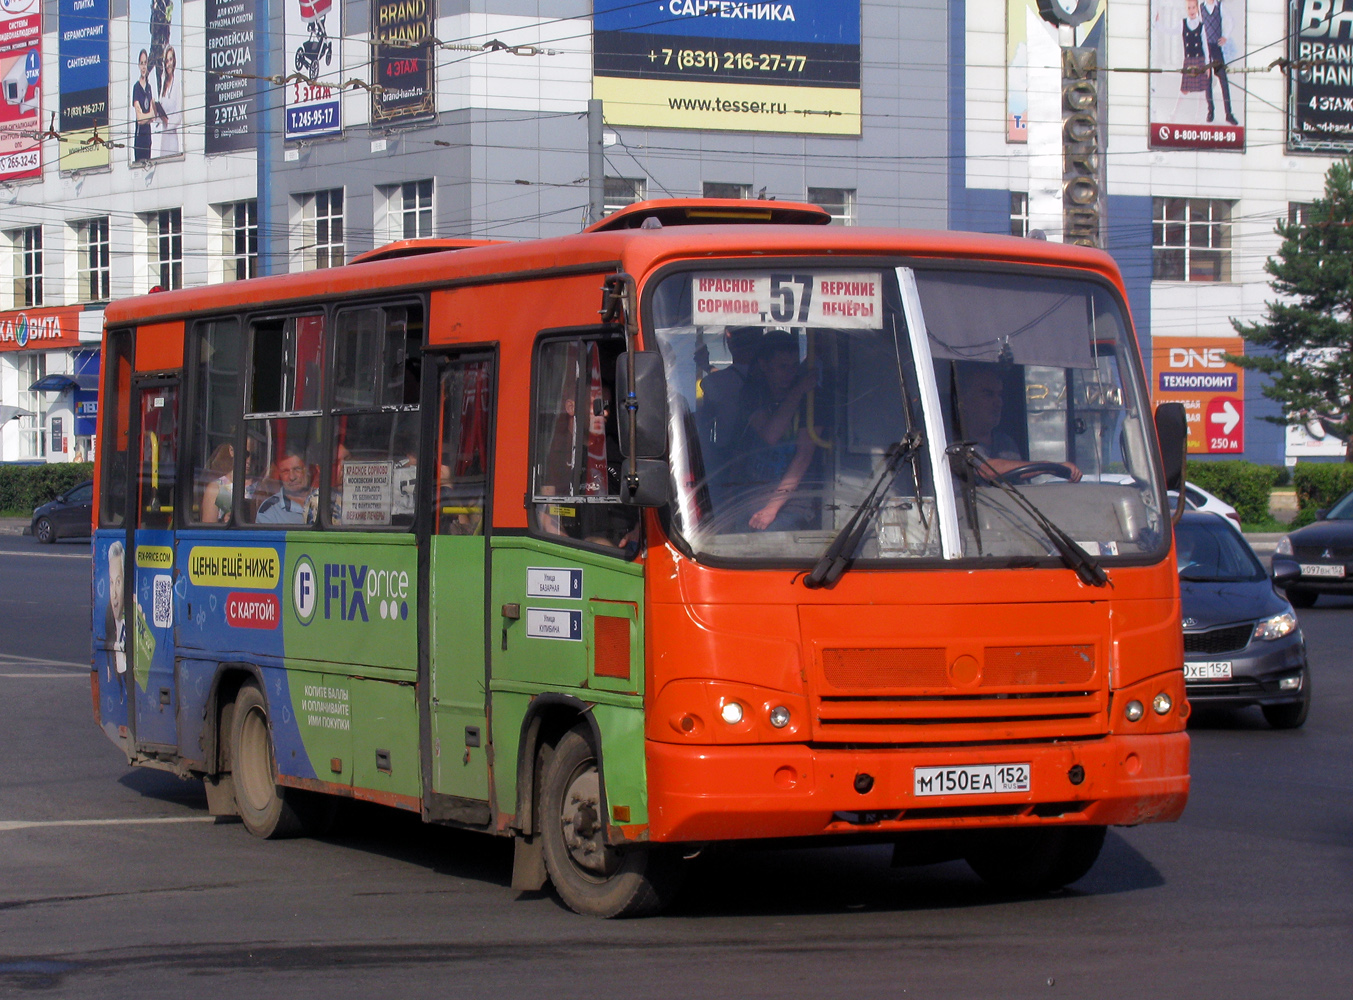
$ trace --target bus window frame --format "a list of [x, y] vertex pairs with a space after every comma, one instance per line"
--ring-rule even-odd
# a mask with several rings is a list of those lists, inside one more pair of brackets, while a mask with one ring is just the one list
[[638, 513], [639, 543], [635, 555], [627, 555], [624, 548], [587, 541], [544, 531], [538, 526], [535, 508], [537, 494], [535, 490], [537, 443], [537, 409], [540, 369], [540, 353], [543, 344], [563, 340], [600, 340], [614, 338], [625, 349], [625, 328], [619, 324], [594, 323], [577, 326], [548, 328], [538, 331], [531, 344], [531, 366], [528, 404], [527, 485], [525, 500], [527, 511], [527, 533], [530, 537], [587, 551], [607, 555], [628, 562], [638, 561], [642, 556], [646, 545], [642, 512]]
[[[493, 532], [494, 491], [498, 460], [497, 445], [497, 420], [499, 408], [501, 344], [495, 340], [471, 343], [425, 347], [422, 353], [424, 366], [421, 400], [420, 461], [426, 458], [434, 469], [441, 463], [441, 380], [445, 366], [458, 360], [475, 361], [485, 360], [490, 364], [490, 407], [486, 449], [487, 465], [484, 498], [484, 511], [480, 534], [487, 541]], [[422, 477], [418, 486], [420, 507], [415, 518], [415, 528], [420, 531], [425, 523], [427, 538], [440, 535], [440, 515], [438, 494], [440, 483], [440, 473], [435, 476]], [[432, 380], [427, 377], [429, 369], [436, 375]]]
[[[236, 360], [242, 375], [246, 373], [249, 321], [245, 313], [233, 312], [206, 315], [185, 322], [185, 344], [180, 411], [181, 437], [185, 442], [179, 473], [181, 492], [178, 503], [183, 516], [176, 521], [176, 529], [228, 531], [239, 527], [240, 502], [245, 491], [232, 489], [231, 515], [229, 523], [193, 521], [186, 516], [191, 509], [196, 473], [195, 459], [198, 444], [197, 407], [202, 394], [198, 376], [201, 364], [201, 333], [203, 328], [213, 323], [232, 320], [240, 324], [239, 353]], [[235, 415], [235, 434], [230, 443], [234, 451], [233, 483], [244, 483], [243, 412], [245, 385], [240, 386], [240, 412]]]
[[[117, 357], [103, 365], [103, 383], [100, 404], [101, 442], [116, 442], [119, 404], [127, 406], [127, 447], [123, 454], [124, 490], [131, 490], [132, 416], [130, 406], [137, 375], [135, 368], [135, 342], [137, 334], [137, 326], [127, 326], [107, 331], [105, 343], [116, 337], [125, 337], [127, 372], [126, 399], [119, 397]], [[113, 458], [118, 452], [101, 444], [98, 449], [97, 459], [98, 501], [95, 521], [100, 530], [128, 530], [130, 512], [127, 508], [127, 496], [123, 496], [123, 508], [120, 512], [121, 523], [114, 523], [106, 516], [108, 491], [111, 485], [108, 476]]]
[[[420, 436], [415, 449], [421, 462], [423, 453], [425, 384], [426, 372], [421, 369], [429, 353], [428, 337], [430, 325], [430, 294], [398, 291], [391, 295], [362, 300], [326, 300], [325, 353], [325, 370], [321, 398], [321, 449], [323, 453], [318, 514], [315, 524], [306, 527], [349, 533], [407, 534], [419, 532], [428, 506], [423, 503], [425, 485], [420, 481], [415, 490], [416, 508], [411, 523], [404, 525], [351, 526], [334, 523], [331, 517], [332, 469], [335, 417], [379, 413], [415, 413], [419, 417], [414, 423]], [[336, 392], [338, 334], [338, 318], [340, 313], [375, 308], [398, 307], [402, 305], [417, 305], [422, 311], [422, 331], [418, 344], [420, 364], [418, 404], [377, 409], [344, 407], [341, 413], [333, 404]]]
[[[900, 268], [921, 271], [961, 271], [1029, 277], [1059, 278], [1091, 283], [1108, 295], [1122, 318], [1128, 350], [1116, 352], [1121, 367], [1125, 355], [1130, 372], [1142, 389], [1143, 440], [1158, 477], [1155, 485], [1162, 514], [1161, 541], [1158, 550], [1139, 555], [1100, 556], [1099, 561], [1109, 567], [1155, 566], [1171, 556], [1173, 537], [1165, 495], [1163, 465], [1151, 415], [1149, 385], [1142, 367], [1140, 343], [1127, 301], [1108, 276], [1100, 272], [1064, 264], [886, 254], [862, 255], [743, 256], [730, 254], [674, 261], [660, 266], [642, 276], [639, 293], [639, 342], [643, 349], [658, 350], [653, 315], [653, 298], [662, 282], [678, 273], [724, 269], [765, 270], [790, 266], [830, 269], [864, 268], [894, 273]], [[853, 561], [857, 568], [896, 571], [957, 569], [962, 570], [1017, 568], [1063, 568], [1065, 564], [1058, 555], [1042, 557], [860, 558]], [[794, 560], [697, 555], [673, 523], [671, 501], [656, 510], [665, 539], [691, 561], [714, 568], [744, 569], [802, 570], [812, 567], [813, 559]], [[918, 374], [936, 385], [933, 363], [927, 350], [925, 358], [912, 356]], [[931, 418], [927, 413], [926, 438], [930, 440]], [[908, 344], [910, 348], [911, 322], [907, 316]], [[938, 468], [931, 471], [938, 481], [941, 474]]]

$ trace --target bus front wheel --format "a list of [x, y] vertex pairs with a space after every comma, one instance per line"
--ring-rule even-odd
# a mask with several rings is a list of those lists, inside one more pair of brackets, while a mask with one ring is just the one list
[[572, 729], [561, 739], [544, 767], [538, 812], [542, 833], [542, 847], [547, 874], [561, 900], [577, 913], [608, 918], [642, 916], [658, 911], [668, 902], [677, 885], [676, 862], [659, 848], [645, 846], [617, 847], [606, 845], [604, 834], [606, 817], [602, 814], [600, 777], [595, 749], [586, 730]]
[[252, 682], [240, 687], [234, 706], [231, 729], [231, 757], [234, 793], [239, 815], [249, 832], [263, 839], [277, 839], [294, 836], [301, 832], [304, 824], [295, 803], [293, 790], [280, 788], [276, 783], [276, 768], [266, 703], [261, 690]]
[[1087, 874], [1098, 858], [1104, 842], [1107, 828], [1103, 826], [1058, 826], [986, 831], [979, 834], [975, 844], [965, 855], [966, 862], [986, 883], [1003, 892], [1018, 893], [1046, 892], [1072, 884]]

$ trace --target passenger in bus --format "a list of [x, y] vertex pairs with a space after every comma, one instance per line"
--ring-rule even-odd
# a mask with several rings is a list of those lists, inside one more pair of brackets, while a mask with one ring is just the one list
[[[954, 364], [957, 398], [958, 438], [976, 445], [976, 453], [983, 461], [985, 478], [992, 479], [1006, 475], [1033, 464], [1025, 457], [1012, 437], [1000, 427], [1004, 410], [1004, 383], [997, 365], [977, 362], [958, 362]], [[1051, 463], [1067, 469], [1065, 478], [1072, 482], [1080, 481], [1083, 473], [1071, 462]]]
[[233, 501], [234, 453], [233, 444], [223, 443], [214, 450], [205, 470], [209, 480], [203, 490], [201, 504], [200, 518], [203, 523], [230, 524]]
[[711, 495], [711, 502], [716, 510], [721, 506], [731, 470], [730, 466], [736, 459], [738, 442], [745, 428], [746, 411], [742, 405], [742, 392], [749, 379], [759, 345], [764, 333], [763, 328], [746, 326], [730, 328], [725, 333], [726, 344], [732, 363], [722, 368], [710, 369], [708, 349], [702, 344], [695, 352], [696, 367], [709, 371], [700, 382], [701, 396], [696, 415], [696, 422], [700, 437], [702, 457]]
[[318, 497], [317, 489], [313, 486], [310, 465], [302, 451], [288, 447], [279, 461], [276, 468], [280, 489], [261, 503], [256, 516], [256, 524], [281, 523], [304, 524], [314, 523]]
[[795, 530], [807, 527], [813, 518], [813, 506], [806, 497], [795, 496], [814, 459], [816, 447], [807, 422], [804, 400], [816, 383], [816, 371], [799, 361], [798, 338], [784, 330], [766, 333], [757, 351], [755, 362], [741, 396], [747, 422], [740, 439], [739, 476], [743, 490], [751, 489], [758, 505], [746, 524], [753, 530]]

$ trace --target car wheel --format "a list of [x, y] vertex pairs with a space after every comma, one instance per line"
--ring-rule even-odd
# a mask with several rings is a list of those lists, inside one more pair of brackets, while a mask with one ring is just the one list
[[269, 726], [266, 702], [260, 689], [252, 682], [241, 687], [235, 701], [230, 725], [231, 731], [230, 759], [236, 805], [243, 824], [255, 836], [265, 839], [279, 839], [296, 836], [302, 833], [323, 834], [332, 824], [338, 802], [333, 797], [277, 785], [274, 749]]
[[1107, 828], [1103, 826], [1060, 826], [984, 832], [965, 858], [970, 867], [988, 884], [1003, 892], [1023, 894], [1049, 891], [1074, 883], [1087, 874], [1097, 859], [1104, 843]]
[[565, 734], [544, 765], [538, 815], [542, 831], [542, 850], [547, 873], [560, 899], [577, 913], [608, 918], [643, 916], [659, 911], [674, 895], [678, 879], [677, 860], [658, 847], [615, 847], [606, 844], [603, 837], [606, 818], [601, 811], [601, 786], [596, 754], [587, 731], [574, 729]]
[[1293, 729], [1303, 727], [1308, 715], [1311, 699], [1309, 672], [1303, 679], [1303, 691], [1301, 701], [1283, 704], [1262, 706], [1261, 710], [1268, 724], [1275, 729]]
[[42, 517], [37, 520], [33, 527], [33, 533], [38, 542], [45, 544], [50, 544], [54, 542], [56, 535], [51, 521], [46, 517]]
[[1284, 591], [1289, 602], [1296, 608], [1310, 608], [1314, 606], [1318, 597], [1316, 593], [1298, 588], [1294, 587], [1289, 587]]

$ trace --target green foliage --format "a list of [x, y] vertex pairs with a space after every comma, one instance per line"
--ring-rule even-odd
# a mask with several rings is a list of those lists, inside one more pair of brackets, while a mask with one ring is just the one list
[[1228, 460], [1211, 462], [1190, 462], [1187, 471], [1188, 480], [1215, 495], [1235, 508], [1244, 523], [1266, 522], [1270, 517], [1269, 508], [1270, 495], [1280, 476], [1279, 468], [1273, 466], [1261, 465], [1241, 460]]
[[1295, 468], [1293, 476], [1299, 507], [1299, 519], [1308, 512], [1312, 521], [1316, 509], [1328, 509], [1344, 495], [1353, 490], [1353, 467], [1345, 463], [1301, 463]]
[[53, 499], [79, 483], [93, 477], [93, 463], [52, 463], [32, 466], [0, 465], [0, 510], [31, 514], [32, 509]]
[[1316, 518], [1316, 507], [1308, 507], [1300, 509], [1294, 519], [1287, 527], [1288, 530], [1295, 530], [1315, 522]]
[[1237, 332], [1250, 344], [1263, 351], [1229, 359], [1244, 368], [1269, 375], [1273, 382], [1262, 389], [1264, 395], [1280, 403], [1286, 416], [1265, 418], [1276, 423], [1302, 422], [1323, 415], [1328, 426], [1346, 440], [1353, 440], [1353, 408], [1347, 405], [1353, 394], [1353, 159], [1333, 163], [1326, 174], [1324, 197], [1314, 200], [1303, 223], [1278, 221], [1274, 231], [1283, 240], [1277, 255], [1266, 262], [1265, 269], [1272, 277], [1270, 285], [1280, 298], [1267, 303], [1265, 318], [1257, 322], [1232, 321]]

